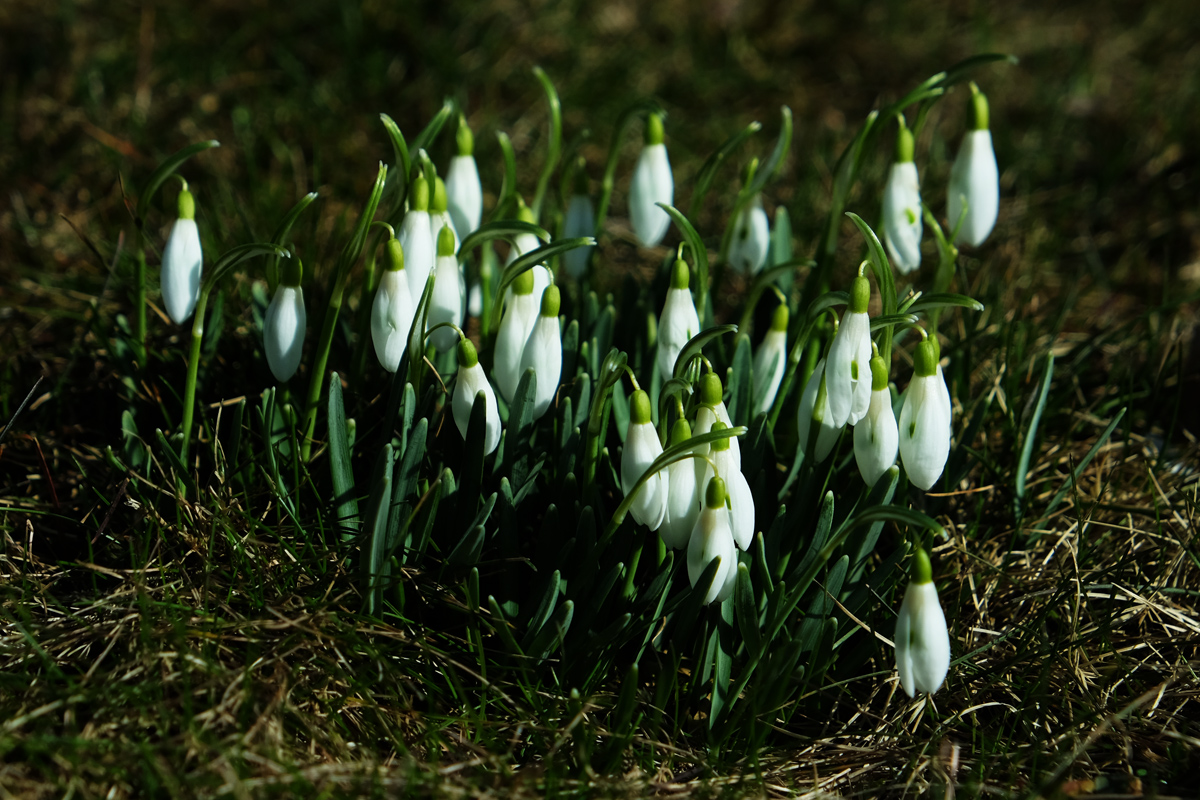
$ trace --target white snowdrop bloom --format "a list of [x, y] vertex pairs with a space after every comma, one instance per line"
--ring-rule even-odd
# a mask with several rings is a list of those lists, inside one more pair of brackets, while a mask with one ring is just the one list
[[948, 221], [952, 230], [958, 223], [966, 202], [966, 212], [955, 239], [956, 244], [965, 243], [974, 247], [981, 245], [992, 231], [998, 215], [999, 193], [998, 169], [989, 128], [989, 111], [986, 97], [971, 83], [974, 128], [965, 135], [951, 170], [948, 192]]
[[[667, 467], [668, 487], [667, 513], [658, 531], [666, 545], [674, 549], [682, 549], [687, 547], [691, 534], [701, 510], [701, 500], [696, 465], [705, 462], [693, 457], [674, 462]], [[686, 419], [678, 419], [672, 428], [670, 444], [674, 446], [688, 441], [692, 436], [690, 425]]]
[[398, 239], [392, 239], [387, 242], [388, 267], [380, 279], [372, 306], [371, 317], [371, 333], [376, 355], [381, 365], [386, 371], [394, 373], [408, 344], [415, 313], [415, 305], [412, 299], [405, 268], [404, 251]]
[[[737, 545], [741, 550], [747, 550], [753, 541], [755, 517], [755, 507], [753, 495], [746, 479], [732, 454], [731, 443], [736, 440], [736, 436], [727, 439], [719, 440], [711, 444], [709, 456], [713, 464], [705, 462], [706, 470], [702, 485], [707, 485], [711, 477], [718, 476], [724, 480], [726, 488], [726, 504], [729, 510], [731, 531]], [[711, 430], [722, 430], [729, 426], [717, 421]]]
[[658, 114], [650, 113], [646, 119], [644, 145], [636, 164], [629, 196], [629, 214], [636, 237], [643, 246], [651, 247], [659, 244], [665, 235], [670, 223], [670, 216], [655, 204], [672, 204], [674, 196], [674, 182], [664, 140], [662, 121]]
[[689, 287], [689, 269], [686, 262], [681, 259], [675, 261], [671, 281], [657, 327], [656, 359], [660, 375], [664, 383], [672, 378], [676, 361], [686, 343], [699, 332], [700, 323]]
[[485, 395], [485, 430], [484, 453], [486, 455], [494, 451], [498, 445], [501, 434], [501, 427], [495, 395], [479, 362], [476, 350], [470, 340], [463, 338], [458, 345], [457, 351], [459, 366], [452, 403], [452, 412], [458, 428], [465, 441], [467, 436], [472, 408], [477, 394], [481, 392]]
[[883, 239], [893, 263], [902, 274], [910, 273], [919, 267], [921, 259], [920, 247], [923, 230], [922, 212], [917, 168], [913, 160], [914, 143], [911, 131], [905, 126], [901, 117], [901, 125], [897, 138], [895, 161], [891, 167], [884, 191], [882, 207], [883, 225]]
[[766, 259], [770, 243], [769, 220], [762, 203], [761, 194], [755, 194], [748, 204], [739, 211], [735, 222], [728, 255], [729, 264], [747, 275], [753, 275], [761, 271]]
[[397, 238], [402, 246], [405, 257], [405, 269], [414, 306], [419, 304], [429, 276], [435, 267], [436, 253], [435, 241], [430, 230], [430, 217], [428, 212], [430, 193], [430, 188], [423, 175], [418, 174], [410, 186], [409, 209], [402, 222]]
[[[539, 248], [543, 243], [537, 236], [531, 233], [520, 233], [515, 236], [506, 261], [506, 266], [511, 264], [518, 258]], [[529, 271], [534, 281], [532, 292], [536, 302], [540, 299], [545, 289], [554, 282], [552, 273], [548, 267], [543, 264], [538, 264]], [[523, 201], [518, 198], [519, 202], [518, 217], [520, 221], [532, 224], [537, 224], [532, 211]]]
[[186, 187], [180, 191], [177, 202], [178, 217], [173, 226], [163, 253], [160, 278], [160, 285], [164, 307], [173, 322], [180, 325], [191, 316], [199, 297], [203, 257], [200, 239], [195, 219], [195, 203], [193, 195]]
[[[455, 253], [455, 237], [449, 226], [444, 226], [439, 233], [435, 279], [428, 310], [427, 331], [440, 323], [450, 323], [461, 328], [463, 321], [463, 297], [460, 268]], [[455, 345], [460, 335], [452, 328], [444, 327], [431, 332], [429, 340], [439, 352], [446, 352]]]
[[907, 390], [899, 421], [899, 451], [902, 462], [911, 482], [927, 492], [941, 475], [948, 457], [951, 434], [951, 415], [945, 383], [938, 373], [934, 342], [927, 340], [917, 345], [914, 360], [914, 376]]
[[[708, 372], [701, 375], [699, 391], [700, 397], [700, 406], [697, 412], [697, 418], [694, 433], [699, 434], [708, 432], [717, 420], [729, 427], [733, 427], [728, 411], [722, 399], [723, 389], [720, 379], [715, 373]], [[736, 437], [729, 440], [731, 453], [738, 469], [741, 467], [740, 446]]]
[[455, 229], [460, 238], [468, 236], [480, 227], [482, 216], [482, 189], [476, 163], [473, 154], [473, 135], [464, 118], [460, 116], [456, 135], [457, 155], [452, 159], [446, 175], [445, 183], [448, 209], [453, 220]]
[[492, 376], [506, 401], [511, 402], [520, 379], [520, 365], [526, 343], [538, 317], [540, 296], [533, 295], [534, 279], [533, 270], [527, 270], [514, 280], [506, 294], [507, 300], [496, 338], [493, 359]]
[[540, 312], [525, 345], [517, 375], [524, 374], [528, 368], [534, 369], [536, 377], [533, 420], [540, 419], [550, 407], [558, 390], [562, 368], [562, 348], [559, 316], [560, 302], [560, 292], [557, 286], [550, 285], [542, 294]]
[[887, 469], [895, 463], [898, 450], [898, 430], [896, 418], [893, 412], [888, 384], [887, 368], [881, 356], [875, 355], [870, 362], [872, 377], [872, 390], [870, 404], [867, 415], [854, 426], [854, 450], [856, 462], [864, 482], [870, 487], [874, 485]]
[[302, 265], [297, 257], [286, 261], [282, 282], [277, 287], [264, 319], [264, 348], [269, 367], [277, 381], [284, 383], [292, 377], [299, 367], [306, 329], [306, 313], [301, 285]]
[[788, 307], [781, 303], [773, 312], [771, 326], [755, 354], [752, 367], [754, 415], [766, 413], [771, 409], [786, 368], [787, 356], [787, 331], [789, 319]]
[[[437, 247], [439, 243], [439, 237], [443, 228], [449, 228], [453, 237], [453, 248], [451, 255], [457, 252], [460, 239], [451, 215], [448, 210], [447, 192], [444, 182], [440, 177], [436, 177], [429, 210], [431, 236]], [[440, 246], [436, 249], [441, 250]]]
[[[574, 193], [568, 202], [563, 229], [563, 238], [575, 238], [593, 235], [595, 228], [595, 213], [594, 204], [587, 192], [587, 179], [581, 163], [576, 172], [576, 185]], [[563, 254], [564, 269], [571, 280], [580, 281], [584, 276], [594, 246], [576, 248]]]
[[[622, 452], [620, 469], [622, 493], [628, 497], [645, 470], [664, 452], [651, 419], [651, 411], [649, 398], [645, 391], [639, 389], [634, 392], [630, 399], [630, 419]], [[669, 487], [666, 474], [659, 470], [638, 491], [630, 511], [635, 520], [653, 531], [659, 529], [666, 515]]]
[[815, 451], [811, 454], [815, 463], [820, 463], [830, 454], [842, 430], [842, 426], [835, 426], [830, 422], [831, 418], [826, 383], [826, 360], [821, 358], [804, 388], [798, 412], [798, 447], [802, 454], [806, 454], [811, 427], [815, 422], [818, 426]]
[[932, 578], [932, 571], [929, 557], [923, 549], [917, 548], [913, 554], [913, 570], [912, 579], [907, 588], [897, 620], [894, 640], [897, 668], [902, 687], [911, 698], [918, 692], [934, 693], [941, 687], [947, 674], [950, 661], [950, 643], [947, 625]]
[[737, 553], [725, 503], [726, 497], [724, 482], [720, 477], [714, 477], [708, 482], [705, 492], [705, 504], [697, 519], [689, 540], [687, 551], [687, 563], [689, 579], [693, 588], [714, 557], [721, 560], [703, 603], [722, 602], [732, 594], [735, 585], [737, 572]]
[[830, 347], [827, 359], [826, 378], [831, 415], [830, 424], [839, 428], [847, 424], [855, 424], [866, 414], [870, 401], [871, 386], [869, 368], [872, 351], [870, 333], [870, 321], [867, 311], [870, 295], [869, 279], [860, 274], [855, 280], [851, 294], [851, 301]]

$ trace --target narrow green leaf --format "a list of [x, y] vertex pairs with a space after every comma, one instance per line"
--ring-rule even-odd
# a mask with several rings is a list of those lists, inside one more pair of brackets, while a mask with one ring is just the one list
[[329, 443], [331, 476], [337, 516], [336, 525], [341, 532], [340, 538], [343, 542], [354, 539], [358, 534], [361, 523], [357, 499], [354, 494], [354, 477], [350, 461], [351, 457], [348, 441], [340, 377], [335, 371], [331, 376], [327, 405], [328, 439]]
[[1041, 418], [1045, 409], [1054, 373], [1054, 356], [1052, 352], [1047, 354], [1045, 368], [1036, 404], [1026, 430], [1015, 474], [1014, 498], [1016, 507], [1016, 514], [1019, 519], [1023, 515], [1026, 480]]
[[163, 161], [150, 176], [138, 200], [136, 212], [137, 223], [140, 226], [145, 217], [153, 197], [164, 182], [187, 160], [198, 153], [210, 148], [219, 147], [220, 143], [216, 140], [208, 140], [189, 145], [176, 152]]
[[762, 126], [759, 122], [753, 121], [743, 129], [731, 137], [709, 156], [698, 172], [695, 181], [692, 198], [689, 208], [689, 216], [694, 218], [698, 216], [717, 172], [722, 165], [749, 137], [761, 130]]
[[674, 377], [682, 379], [685, 375], [690, 362], [699, 355], [706, 344], [717, 337], [729, 333], [736, 333], [738, 329], [737, 325], [731, 324], [726, 324], [705, 329], [689, 340], [680, 352], [674, 367]]

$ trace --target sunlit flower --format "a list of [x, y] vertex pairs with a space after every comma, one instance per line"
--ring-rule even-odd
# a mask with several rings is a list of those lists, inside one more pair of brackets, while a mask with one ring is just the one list
[[[736, 436], [712, 442], [709, 455], [712, 465], [706, 464], [705, 477], [701, 485], [706, 485], [713, 476], [720, 476], [725, 481], [727, 506], [729, 510], [731, 532], [738, 547], [743, 550], [747, 550], [753, 541], [755, 518], [755, 508], [754, 499], [747, 480], [732, 455], [731, 443], [736, 441]], [[729, 426], [717, 421], [710, 429], [716, 431], [725, 429]]]
[[781, 303], [774, 310], [770, 327], [754, 356], [752, 371], [753, 381], [754, 412], [755, 416], [769, 411], [773, 404], [786, 368], [787, 356], [787, 333], [789, 314], [787, 305]]
[[[449, 226], [444, 226], [439, 233], [434, 284], [429, 304], [427, 330], [441, 323], [448, 323], [461, 327], [463, 320], [463, 296], [460, 268], [455, 253], [455, 237]], [[441, 327], [430, 334], [429, 340], [438, 351], [444, 352], [453, 347], [459, 334], [451, 327]]]
[[661, 378], [664, 383], [672, 378], [676, 361], [686, 343], [699, 332], [699, 320], [689, 287], [689, 268], [685, 261], [678, 259], [674, 264], [671, 282], [658, 323], [656, 360]]
[[297, 257], [286, 261], [282, 282], [277, 287], [264, 319], [264, 348], [268, 364], [276, 380], [282, 383], [288, 381], [296, 372], [300, 363], [306, 327], [306, 313], [301, 285], [302, 265]]
[[818, 426], [814, 451], [811, 453], [815, 463], [820, 463], [830, 454], [842, 430], [842, 426], [832, 425], [826, 383], [826, 360], [821, 358], [809, 379], [802, 394], [798, 412], [798, 447], [802, 456], [808, 453], [808, 444], [811, 428], [814, 423]]
[[664, 140], [662, 121], [658, 114], [650, 113], [646, 120], [644, 145], [636, 164], [629, 196], [629, 211], [634, 232], [641, 244], [648, 247], [658, 245], [665, 235], [670, 223], [669, 215], [655, 204], [672, 204], [674, 197], [674, 182]]
[[389, 372], [395, 372], [407, 346], [415, 312], [405, 268], [404, 251], [398, 239], [390, 239], [387, 244], [388, 267], [380, 279], [372, 306], [371, 317], [371, 333], [376, 355], [382, 367]]
[[540, 419], [547, 411], [557, 393], [562, 369], [562, 347], [559, 317], [560, 301], [560, 292], [557, 286], [550, 285], [542, 294], [540, 313], [526, 342], [517, 375], [524, 374], [526, 370], [532, 368], [536, 374], [533, 420]]
[[704, 509], [700, 512], [689, 540], [687, 552], [687, 563], [689, 579], [693, 588], [714, 557], [720, 559], [716, 574], [703, 602], [707, 604], [723, 601], [731, 595], [735, 586], [737, 570], [737, 553], [725, 503], [726, 497], [724, 482], [720, 477], [714, 477], [707, 483]]
[[761, 194], [757, 194], [739, 211], [735, 221], [728, 256], [730, 265], [748, 275], [756, 274], [761, 270], [766, 260], [770, 243], [769, 221], [762, 202]]
[[482, 189], [476, 164], [473, 154], [473, 135], [464, 118], [460, 116], [456, 136], [457, 154], [451, 161], [445, 181], [448, 209], [453, 220], [455, 229], [460, 238], [468, 236], [479, 228], [482, 216]]
[[914, 143], [912, 133], [905, 125], [901, 116], [896, 148], [895, 161], [891, 167], [884, 192], [882, 207], [883, 225], [883, 239], [893, 263], [901, 273], [909, 273], [918, 268], [921, 260], [920, 246], [923, 229], [922, 212], [917, 168], [913, 160]]
[[[669, 486], [667, 512], [659, 531], [664, 543], [671, 548], [680, 549], [687, 547], [693, 528], [701, 510], [701, 501], [696, 464], [700, 459], [686, 458], [670, 464], [667, 468]], [[680, 419], [675, 422], [671, 432], [670, 445], [674, 446], [688, 441], [692, 435], [690, 426], [686, 419]]]
[[[971, 83], [974, 126], [964, 137], [951, 170], [948, 192], [948, 218], [952, 229], [962, 221], [955, 238], [955, 243], [966, 243], [976, 248], [984, 242], [992, 230], [998, 216], [999, 188], [998, 169], [989, 128], [989, 111], [986, 96]], [[965, 216], [963, 210], [964, 200], [966, 204]]]
[[[706, 372], [700, 376], [699, 396], [700, 404], [696, 413], [696, 424], [693, 432], [698, 435], [709, 431], [718, 420], [729, 427], [733, 427], [728, 411], [723, 401], [723, 387], [719, 377], [714, 372]], [[736, 437], [728, 440], [732, 457], [739, 471], [741, 467], [740, 446]]]
[[173, 226], [163, 253], [160, 284], [164, 307], [173, 322], [180, 325], [191, 315], [199, 297], [203, 257], [201, 244], [195, 218], [195, 203], [192, 193], [185, 187], [180, 192], [178, 198], [178, 217]]
[[894, 640], [897, 668], [902, 687], [911, 698], [918, 692], [934, 693], [941, 687], [948, 671], [950, 659], [950, 641], [946, 622], [932, 578], [932, 572], [929, 557], [923, 549], [917, 548], [913, 554], [913, 576], [907, 588], [897, 620]]
[[[452, 255], [457, 251], [460, 238], [448, 208], [447, 190], [444, 182], [441, 177], [436, 177], [430, 203], [429, 211], [431, 236], [436, 246], [443, 228], [448, 228], [453, 236], [453, 244]], [[440, 251], [441, 247], [436, 247]]]
[[942, 474], [949, 453], [951, 430], [951, 410], [944, 380], [939, 373], [934, 343], [928, 339], [917, 345], [914, 357], [914, 376], [908, 387], [899, 419], [899, 451], [902, 462], [911, 482], [927, 492]]
[[[628, 497], [645, 471], [664, 452], [651, 419], [649, 396], [643, 390], [635, 390], [629, 401], [630, 418], [622, 453], [620, 467], [622, 492]], [[669, 488], [666, 475], [660, 471], [653, 474], [638, 491], [630, 511], [635, 520], [651, 530], [658, 530], [666, 516]]]
[[854, 425], [866, 414], [870, 401], [871, 386], [869, 372], [871, 354], [870, 321], [867, 311], [870, 295], [869, 279], [860, 274], [854, 281], [850, 303], [831, 345], [827, 359], [826, 376], [831, 425], [840, 429], [847, 423]]
[[533, 295], [534, 277], [531, 270], [527, 270], [514, 279], [507, 294], [506, 304], [497, 335], [493, 357], [492, 376], [506, 401], [511, 402], [517, 388], [521, 374], [520, 365], [526, 343], [537, 319], [540, 306], [540, 296]]
[[409, 281], [410, 294], [414, 305], [419, 304], [429, 276], [435, 267], [436, 253], [435, 243], [430, 228], [430, 217], [428, 211], [430, 196], [430, 187], [423, 175], [418, 173], [410, 186], [409, 207], [397, 236], [405, 256], [405, 272]]
[[883, 473], [895, 463], [898, 450], [898, 430], [896, 418], [893, 412], [886, 365], [881, 357], [877, 355], [871, 359], [872, 389], [870, 404], [866, 416], [854, 426], [854, 449], [857, 466], [864, 481], [868, 486], [873, 486]]
[[456, 425], [465, 441], [467, 436], [472, 408], [477, 394], [483, 393], [485, 398], [485, 430], [484, 453], [486, 455], [494, 451], [498, 445], [501, 434], [501, 427], [495, 395], [479, 362], [476, 350], [470, 340], [463, 338], [458, 345], [458, 358], [459, 366], [452, 403], [452, 410]]

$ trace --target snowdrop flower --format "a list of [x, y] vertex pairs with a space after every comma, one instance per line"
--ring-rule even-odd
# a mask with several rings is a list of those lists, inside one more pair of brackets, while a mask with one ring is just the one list
[[456, 227], [448, 210], [447, 191], [443, 180], [439, 177], [435, 177], [434, 185], [429, 208], [431, 237], [437, 244], [442, 229], [448, 227], [454, 237], [453, 244], [453, 252], [457, 252], [459, 239]]
[[507, 402], [511, 402], [516, 390], [521, 375], [520, 366], [526, 342], [537, 320], [540, 296], [533, 295], [534, 285], [533, 270], [527, 270], [514, 279], [507, 294], [506, 305], [496, 338], [492, 374], [502, 395]]
[[[697, 411], [695, 434], [707, 433], [718, 421], [729, 427], [733, 427], [732, 422], [722, 398], [723, 388], [719, 377], [715, 373], [709, 372], [702, 375], [700, 379], [700, 405]], [[740, 446], [736, 437], [728, 440], [732, 458], [739, 471], [741, 466]]]
[[470, 340], [464, 338], [458, 344], [457, 353], [459, 366], [452, 403], [452, 412], [458, 428], [465, 441], [468, 434], [468, 429], [472, 408], [477, 394], [483, 393], [485, 397], [485, 430], [484, 455], [489, 454], [495, 450], [500, 440], [501, 428], [495, 395], [479, 362], [476, 350]]
[[[703, 461], [693, 457], [674, 462], [667, 467], [668, 479], [668, 496], [667, 513], [658, 531], [666, 545], [674, 549], [687, 548], [691, 534], [701, 510], [701, 501], [696, 464]], [[675, 422], [671, 432], [670, 445], [674, 446], [688, 441], [692, 436], [690, 425], [685, 418]]]
[[[649, 398], [645, 391], [639, 389], [634, 392], [630, 399], [630, 418], [621, 459], [621, 484], [624, 495], [629, 496], [637, 482], [646, 470], [663, 451], [658, 435], [651, 420], [651, 410]], [[666, 476], [661, 471], [654, 473], [638, 491], [630, 511], [635, 520], [653, 531], [660, 527], [666, 515], [669, 488]]]
[[418, 173], [410, 186], [409, 209], [403, 220], [398, 238], [406, 258], [406, 272], [414, 305], [419, 304], [429, 276], [434, 269], [436, 257], [435, 242], [430, 229], [430, 217], [428, 212], [430, 195], [430, 186], [422, 174]]
[[786, 367], [787, 355], [787, 330], [789, 319], [788, 305], [780, 303], [773, 312], [771, 326], [755, 354], [752, 367], [753, 381], [754, 412], [755, 416], [769, 411], [773, 404]]
[[303, 342], [306, 330], [306, 313], [301, 285], [302, 266], [298, 258], [292, 258], [285, 262], [283, 277], [266, 312], [264, 322], [264, 348], [269, 367], [277, 381], [284, 384], [296, 373], [301, 359]]
[[[953, 228], [963, 219], [955, 237], [955, 244], [966, 243], [976, 248], [984, 242], [992, 230], [997, 219], [999, 198], [998, 169], [989, 128], [989, 109], [986, 97], [972, 81], [971, 85], [974, 128], [964, 137], [951, 171], [948, 193], [948, 208], [949, 224]], [[963, 213], [964, 201], [966, 205], [965, 217]]]
[[[519, 257], [535, 250], [542, 245], [541, 240], [535, 235], [531, 233], [519, 233], [515, 237], [506, 262], [506, 267]], [[531, 269], [530, 273], [533, 278], [533, 295], [536, 301], [540, 299], [545, 289], [554, 282], [552, 272], [543, 264], [538, 264]], [[532, 224], [536, 224], [536, 220], [532, 211], [519, 196], [518, 220]]]
[[473, 135], [464, 117], [460, 116], [456, 136], [457, 154], [451, 161], [445, 181], [448, 209], [454, 222], [454, 227], [459, 237], [466, 237], [479, 228], [482, 216], [482, 189], [476, 164], [473, 154]]
[[540, 419], [547, 411], [557, 392], [562, 370], [562, 348], [559, 315], [560, 303], [560, 292], [557, 286], [551, 285], [542, 294], [540, 312], [525, 345], [518, 372], [519, 376], [530, 368], [534, 369], [537, 378], [534, 397], [533, 420]]
[[[751, 545], [754, 533], [755, 513], [754, 499], [747, 480], [734, 460], [731, 442], [736, 441], [736, 436], [714, 442], [710, 446], [711, 465], [704, 461], [706, 468], [705, 478], [701, 485], [707, 485], [711, 477], [718, 476], [724, 480], [726, 488], [726, 503], [729, 513], [731, 531], [737, 546], [746, 551]], [[717, 421], [710, 429], [719, 431], [729, 426]]]
[[405, 268], [404, 251], [398, 239], [390, 239], [387, 243], [388, 267], [380, 279], [372, 306], [371, 319], [371, 334], [377, 357], [382, 367], [389, 372], [395, 372], [408, 343], [415, 312]]
[[950, 641], [946, 622], [932, 578], [930, 559], [923, 549], [917, 548], [913, 554], [913, 570], [912, 579], [907, 588], [897, 620], [894, 639], [897, 668], [902, 688], [911, 698], [917, 692], [935, 693], [942, 685], [949, 668], [950, 656]]
[[199, 297], [203, 256], [198, 230], [194, 217], [195, 213], [194, 197], [185, 184], [177, 197], [178, 217], [172, 228], [163, 254], [160, 281], [163, 303], [171, 321], [181, 325], [192, 313]]
[[736, 582], [737, 566], [737, 555], [725, 503], [726, 495], [724, 481], [719, 477], [714, 477], [708, 482], [705, 494], [705, 505], [695, 524], [688, 544], [687, 561], [689, 579], [693, 588], [714, 557], [720, 560], [716, 575], [704, 599], [704, 603], [722, 602], [732, 594]]
[[923, 229], [922, 212], [917, 168], [913, 160], [914, 146], [913, 136], [900, 116], [894, 161], [891, 167], [884, 192], [882, 208], [883, 222], [883, 239], [891, 259], [901, 273], [906, 274], [918, 268], [921, 260], [920, 246]]
[[[461, 328], [463, 321], [461, 274], [455, 251], [456, 243], [453, 231], [448, 225], [442, 228], [438, 237], [438, 251], [434, 284], [429, 305], [427, 329], [441, 323], [450, 323]], [[429, 340], [439, 352], [446, 352], [452, 347], [459, 336], [453, 328], [444, 327], [431, 332]]]
[[[563, 229], [563, 238], [575, 238], [593, 235], [595, 227], [595, 211], [593, 202], [587, 191], [587, 178], [584, 169], [584, 159], [580, 157], [576, 168], [574, 192], [568, 202]], [[579, 282], [584, 276], [594, 246], [576, 248], [563, 254], [563, 264], [569, 278]]]
[[854, 425], [866, 414], [870, 403], [871, 386], [868, 372], [872, 351], [870, 333], [870, 321], [867, 311], [870, 295], [870, 281], [860, 272], [853, 285], [850, 303], [831, 345], [827, 358], [826, 375], [831, 424], [839, 429], [848, 423]]
[[927, 492], [941, 475], [949, 453], [951, 429], [951, 411], [948, 392], [939, 373], [934, 343], [927, 339], [917, 345], [914, 360], [914, 376], [907, 390], [899, 421], [899, 452], [904, 467], [912, 483]]
[[[735, 268], [747, 275], [757, 274], [764, 265], [770, 244], [769, 221], [762, 204], [761, 193], [757, 193], [739, 211], [735, 219], [733, 231], [728, 253], [728, 262]], [[748, 183], [752, 180], [758, 165], [757, 159], [752, 159], [744, 175], [744, 182]]]
[[643, 246], [651, 247], [659, 244], [665, 235], [670, 223], [669, 215], [655, 204], [660, 203], [673, 204], [674, 189], [673, 178], [664, 141], [662, 119], [656, 114], [652, 113], [646, 118], [644, 145], [636, 164], [629, 196], [629, 212], [636, 237]]
[[808, 444], [813, 423], [817, 425], [815, 449], [811, 454], [817, 464], [825, 460], [831, 452], [839, 437], [842, 427], [833, 425], [831, 419], [826, 381], [826, 359], [820, 359], [803, 392], [798, 412], [798, 447], [802, 456], [808, 453]]
[[888, 369], [882, 358], [877, 353], [870, 361], [872, 379], [870, 404], [867, 414], [854, 428], [854, 450], [856, 462], [862, 477], [868, 487], [873, 486], [886, 470], [894, 464], [897, 456], [899, 435], [896, 419], [892, 409], [891, 396], [888, 386]]
[[671, 284], [659, 319], [657, 331], [657, 363], [660, 375], [664, 383], [673, 377], [676, 361], [686, 343], [699, 332], [700, 323], [689, 287], [689, 269], [687, 263], [681, 259], [677, 259], [672, 270]]

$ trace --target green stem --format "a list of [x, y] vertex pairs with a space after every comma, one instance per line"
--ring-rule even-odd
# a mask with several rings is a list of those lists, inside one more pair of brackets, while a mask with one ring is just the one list
[[183, 404], [183, 414], [181, 427], [182, 441], [180, 445], [180, 459], [186, 461], [193, 423], [195, 402], [201, 347], [204, 330], [204, 316], [210, 292], [208, 289], [202, 289], [193, 314], [192, 338], [190, 346]]

